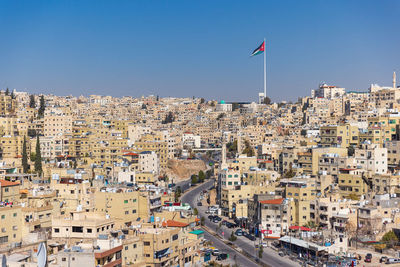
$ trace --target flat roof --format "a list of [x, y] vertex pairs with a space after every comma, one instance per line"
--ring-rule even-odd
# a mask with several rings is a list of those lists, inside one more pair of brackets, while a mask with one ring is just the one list
[[283, 237], [282, 237], [278, 240], [287, 243], [294, 244], [294, 245], [309, 249], [312, 247], [311, 249], [316, 248], [318, 252], [319, 251], [322, 251], [327, 249], [314, 243], [299, 239], [289, 236], [285, 236]]
[[202, 230], [196, 230], [189, 232], [189, 233], [197, 235], [203, 234], [205, 232]]

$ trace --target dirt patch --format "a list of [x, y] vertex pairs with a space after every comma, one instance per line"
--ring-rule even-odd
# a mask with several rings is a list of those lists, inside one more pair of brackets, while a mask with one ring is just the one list
[[174, 178], [174, 181], [186, 180], [186, 179], [190, 178], [191, 175], [196, 174], [201, 170], [205, 171], [207, 168], [205, 163], [201, 160], [177, 160], [173, 159], [175, 160], [169, 160], [168, 163], [168, 167], [166, 171], [166, 173], [170, 180]]

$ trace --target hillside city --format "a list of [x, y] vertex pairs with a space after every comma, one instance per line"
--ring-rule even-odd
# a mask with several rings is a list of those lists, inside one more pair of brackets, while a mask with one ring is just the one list
[[323, 83], [311, 90], [310, 95], [293, 102], [284, 101], [275, 103], [261, 93], [257, 102], [229, 102], [222, 100], [208, 100], [199, 97], [187, 98], [144, 96], [139, 98], [92, 95], [79, 97], [36, 94], [3, 88], [0, 95], [0, 256], [7, 266], [39, 266], [38, 245], [44, 243], [47, 266], [274, 266], [380, 266], [385, 263], [400, 264], [398, 249], [400, 233], [400, 90], [394, 72], [390, 86], [372, 85], [363, 91], [353, 91]]

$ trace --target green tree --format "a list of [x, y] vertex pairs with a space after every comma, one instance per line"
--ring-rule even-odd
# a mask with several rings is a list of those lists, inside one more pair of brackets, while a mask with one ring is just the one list
[[205, 175], [203, 171], [201, 169], [198, 174], [198, 178], [200, 183], [204, 182], [205, 178]]
[[350, 195], [346, 198], [353, 200], [360, 200], [360, 197], [355, 194], [356, 193], [353, 193], [349, 194]]
[[15, 95], [13, 90], [11, 93], [11, 98], [14, 99], [15, 99]]
[[191, 184], [193, 184], [193, 185], [197, 183], [198, 183], [198, 179], [197, 175], [194, 175], [194, 173], [191, 177]]
[[245, 149], [243, 151], [244, 154], [247, 154], [248, 157], [253, 157], [255, 155], [254, 150], [250, 145], [249, 141], [247, 139], [245, 142]]
[[164, 120], [163, 119], [162, 124], [166, 124], [174, 122], [175, 120], [174, 114], [170, 111], [166, 116]]
[[35, 96], [34, 95], [30, 95], [30, 99], [29, 106], [31, 108], [35, 108], [36, 105], [35, 100]]
[[45, 102], [44, 97], [45, 96], [41, 95], [40, 100], [40, 106], [38, 112], [39, 119], [40, 117], [41, 119], [44, 115], [45, 107]]
[[264, 97], [263, 102], [263, 104], [267, 104], [267, 105], [271, 104], [271, 99], [268, 97]]
[[35, 162], [36, 160], [36, 153], [35, 152], [31, 152], [30, 157], [31, 162]]
[[259, 247], [258, 253], [258, 257], [261, 258], [262, 258], [263, 254], [263, 247], [261, 244]]
[[198, 210], [199, 209], [195, 208], [194, 207], [193, 214], [197, 216], [198, 214]]
[[232, 230], [230, 237], [229, 236], [229, 241], [233, 242], [237, 240], [237, 237], [235, 236], [233, 231]]
[[176, 189], [174, 194], [175, 202], [178, 202], [181, 196], [182, 192], [182, 190], [180, 186], [179, 185]]
[[219, 120], [225, 117], [226, 114], [224, 113], [220, 113], [217, 118], [217, 120]]
[[26, 138], [24, 135], [23, 147], [22, 158], [22, 162], [23, 172], [26, 173], [28, 172], [29, 167], [28, 163], [27, 146], [26, 142]]
[[205, 218], [206, 217], [202, 216], [200, 221], [202, 226], [206, 225], [205, 224]]
[[10, 94], [9, 89], [8, 87], [5, 92], [5, 95], [9, 96], [8, 95]]
[[77, 160], [73, 161], [73, 169], [76, 169], [77, 167]]
[[383, 242], [388, 246], [392, 247], [397, 244], [398, 240], [398, 238], [394, 232], [393, 230], [390, 231], [384, 234], [381, 240]]
[[42, 173], [42, 161], [40, 147], [40, 140], [38, 135], [37, 137], [36, 148], [35, 155], [36, 153], [35, 164], [35, 170], [40, 176]]
[[308, 221], [307, 223], [303, 225], [303, 226], [314, 230], [318, 228], [318, 225], [313, 221]]

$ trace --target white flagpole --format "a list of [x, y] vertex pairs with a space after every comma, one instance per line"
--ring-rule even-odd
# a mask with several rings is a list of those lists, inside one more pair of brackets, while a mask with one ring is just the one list
[[266, 92], [267, 84], [266, 69], [266, 46], [265, 37], [264, 40], [264, 98], [266, 98], [267, 97]]

